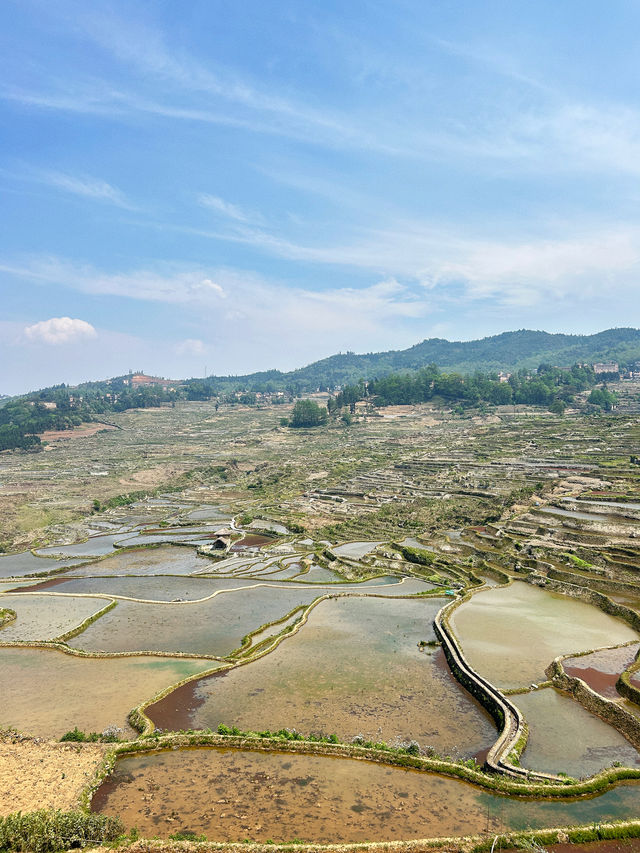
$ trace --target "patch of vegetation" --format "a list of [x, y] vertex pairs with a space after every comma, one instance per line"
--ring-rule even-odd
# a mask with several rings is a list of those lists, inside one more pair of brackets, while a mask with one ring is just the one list
[[323, 425], [328, 421], [328, 413], [326, 409], [322, 408], [312, 400], [299, 400], [294, 406], [288, 425], [292, 428], [311, 428]]
[[120, 741], [119, 734], [122, 730], [110, 730], [108, 729], [101, 733], [94, 732], [86, 733], [76, 727], [72, 730], [68, 731], [60, 738], [60, 742], [91, 742], [114, 743]]
[[27, 851], [31, 853], [49, 853], [116, 841], [124, 833], [124, 827], [119, 819], [98, 814], [75, 811], [66, 812], [50, 810], [40, 810], [32, 813], [16, 813], [0, 818], [0, 851]]

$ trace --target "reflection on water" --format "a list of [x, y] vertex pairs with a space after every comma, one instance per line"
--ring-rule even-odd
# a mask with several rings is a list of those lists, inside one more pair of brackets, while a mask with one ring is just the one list
[[297, 839], [323, 843], [379, 841], [471, 834], [605, 820], [639, 813], [640, 786], [622, 785], [596, 798], [565, 802], [537, 802], [500, 798], [457, 780], [362, 761], [315, 756], [209, 749], [194, 749], [119, 759], [114, 776], [94, 796], [93, 810], [121, 816], [127, 828], [138, 827], [144, 837], [166, 836], [188, 829], [215, 841], [268, 840], [282, 842]]
[[81, 624], [86, 619], [109, 604], [108, 599], [98, 599], [49, 595], [41, 594], [0, 595], [0, 607], [8, 608], [16, 611], [16, 619], [0, 629], [0, 642], [10, 642], [40, 640], [50, 640], [58, 637]]
[[366, 541], [345, 543], [336, 547], [332, 548], [333, 552], [337, 555], [357, 559], [364, 556], [372, 551], [377, 545], [382, 544], [380, 540], [376, 541]]
[[419, 642], [434, 640], [432, 621], [444, 599], [349, 598], [321, 602], [311, 613], [307, 624], [295, 635], [259, 661], [194, 683], [192, 695], [170, 696], [148, 710], [149, 715], [160, 728], [216, 728], [220, 722], [247, 730], [294, 728], [302, 732], [337, 733], [345, 742], [357, 735], [376, 740], [416, 740], [423, 746], [430, 746], [440, 754], [472, 756], [491, 745], [496, 737], [495, 726], [478, 704], [453, 680], [440, 649], [420, 649]]
[[48, 558], [35, 556], [29, 550], [15, 555], [0, 556], [0, 578], [19, 577], [31, 574], [37, 574], [67, 567], [76, 566], [82, 562], [79, 558], [58, 560], [50, 557]]
[[451, 624], [472, 667], [499, 687], [525, 686], [545, 679], [544, 670], [558, 655], [630, 641], [639, 637], [629, 626], [589, 604], [521, 582], [515, 582], [511, 585], [479, 592], [455, 610], [451, 618]]
[[197, 603], [154, 604], [120, 601], [115, 608], [90, 626], [81, 634], [69, 641], [71, 646], [89, 651], [143, 651], [182, 652], [194, 654], [225, 655], [241, 645], [242, 638], [256, 627], [283, 617], [295, 607], [310, 603], [320, 594], [312, 587], [308, 588], [298, 585], [287, 589], [263, 586], [256, 588], [224, 593], [210, 600]]
[[56, 555], [60, 554], [66, 557], [81, 556], [99, 556], [110, 553], [116, 547], [116, 543], [121, 543], [126, 544], [126, 540], [134, 534], [128, 534], [120, 533], [94, 536], [83, 542], [70, 545], [54, 545], [39, 549], [36, 553], [43, 556]]
[[618, 699], [619, 695], [615, 686], [619, 676], [634, 660], [639, 648], [638, 643], [615, 649], [604, 649], [590, 654], [572, 658], [568, 658], [563, 661], [563, 666], [568, 675], [580, 678], [584, 681], [595, 691], [607, 698]]
[[193, 548], [172, 545], [166, 545], [154, 548], [142, 548], [138, 550], [127, 550], [77, 569], [66, 572], [64, 577], [96, 575], [149, 575], [162, 574], [187, 575], [198, 571], [203, 572], [216, 564], [210, 559], [197, 555]]
[[513, 696], [513, 701], [521, 709], [530, 727], [529, 740], [521, 759], [522, 767], [553, 773], [563, 772], [573, 777], [584, 777], [593, 775], [617, 762], [630, 767], [640, 764], [640, 755], [618, 731], [588, 711], [569, 697], [549, 688], [532, 693]]

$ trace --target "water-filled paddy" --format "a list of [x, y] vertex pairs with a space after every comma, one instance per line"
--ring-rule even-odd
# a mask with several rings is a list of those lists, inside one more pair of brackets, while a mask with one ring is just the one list
[[312, 601], [319, 593], [313, 589], [300, 586], [285, 588], [261, 587], [223, 593], [208, 601], [196, 603], [155, 604], [120, 601], [117, 607], [91, 625], [81, 634], [69, 641], [71, 646], [89, 651], [123, 652], [128, 651], [184, 652], [190, 654], [225, 655], [240, 646], [243, 636], [263, 624], [283, 617], [293, 608]]
[[124, 551], [65, 573], [65, 577], [96, 575], [146, 575], [163, 574], [186, 575], [199, 572], [204, 572], [214, 567], [215, 563], [208, 558], [198, 555], [193, 548], [167, 544], [159, 547]]
[[127, 736], [135, 736], [126, 719], [131, 709], [170, 685], [213, 666], [216, 662], [181, 658], [133, 657], [110, 659], [93, 659], [69, 655], [53, 649], [39, 648], [0, 648], [0, 682], [3, 686], [0, 707], [0, 728], [12, 726], [25, 733], [57, 739], [65, 732], [77, 726], [82, 730], [100, 732], [112, 725], [122, 728]]
[[615, 649], [604, 649], [589, 654], [563, 660], [563, 666], [568, 675], [580, 678], [584, 681], [594, 690], [604, 697], [613, 699], [620, 698], [615, 686], [619, 676], [634, 660], [639, 648], [638, 644], [634, 644]]
[[215, 728], [220, 722], [246, 730], [293, 728], [305, 733], [335, 733], [346, 742], [358, 734], [373, 740], [417, 740], [421, 746], [434, 748], [438, 753], [471, 756], [489, 747], [496, 738], [495, 726], [485, 712], [452, 678], [440, 648], [419, 649], [419, 642], [434, 640], [432, 621], [444, 599], [395, 599], [350, 597], [321, 602], [313, 609], [305, 626], [268, 655], [258, 661], [197, 682], [179, 696], [169, 696], [147, 712], [160, 728]]
[[255, 585], [255, 581], [232, 578], [221, 578], [183, 577], [160, 575], [158, 576], [124, 577], [100, 577], [70, 578], [56, 581], [55, 591], [67, 594], [81, 593], [104, 594], [116, 597], [134, 598], [152, 601], [170, 602], [178, 600], [187, 601], [203, 599], [220, 590], [239, 589]]
[[545, 668], [558, 655], [625, 642], [637, 639], [638, 635], [625, 623], [584, 602], [554, 593], [523, 582], [515, 582], [509, 586], [482, 591], [456, 609], [451, 617], [451, 624], [472, 667], [499, 687], [523, 686], [543, 680]]
[[606, 523], [613, 520], [624, 521], [624, 519], [618, 517], [617, 519], [602, 513], [587, 512], [573, 509], [565, 509], [553, 506], [545, 506], [537, 509], [536, 512], [554, 515], [562, 517], [588, 521]]
[[143, 836], [167, 835], [188, 829], [215, 841], [268, 840], [282, 842], [298, 839], [322, 843], [361, 842], [372, 839], [380, 841], [473, 834], [511, 829], [533, 828], [618, 819], [640, 810], [640, 785], [622, 785], [594, 799], [565, 802], [537, 802], [499, 798], [458, 780], [360, 761], [317, 756], [209, 749], [197, 749], [123, 758], [117, 762], [115, 773], [94, 796], [93, 810], [120, 815], [127, 828], [138, 827]]
[[0, 556], [0, 578], [18, 577], [61, 569], [65, 567], [77, 566], [81, 563], [81, 559], [60, 559], [41, 557], [36, 556], [29, 551], [12, 555]]
[[530, 727], [529, 740], [520, 760], [522, 767], [552, 773], [562, 772], [575, 777], [586, 777], [595, 774], [616, 762], [632, 767], [640, 764], [640, 755], [618, 731], [568, 697], [550, 688], [526, 694], [513, 696], [512, 700], [522, 711]]
[[374, 550], [377, 545], [382, 544], [380, 540], [376, 541], [365, 541], [345, 543], [332, 548], [333, 553], [339, 556], [348, 557], [355, 559], [362, 557]]
[[8, 594], [0, 596], [0, 606], [14, 610], [17, 618], [0, 629], [0, 642], [11, 642], [55, 639], [78, 625], [110, 603], [107, 599], [72, 597], [27, 593], [14, 595]]
[[132, 534], [121, 533], [119, 534], [113, 534], [99, 535], [91, 538], [84, 542], [68, 545], [55, 545], [36, 550], [36, 553], [43, 556], [57, 555], [59, 554], [65, 557], [86, 556], [101, 556], [110, 553], [116, 547], [116, 543], [124, 543]]
[[249, 528], [254, 529], [271, 531], [272, 532], [285, 535], [289, 533], [289, 530], [282, 524], [272, 521], [264, 519], [255, 519], [249, 524]]
[[320, 583], [333, 583], [342, 581], [344, 578], [338, 573], [330, 569], [315, 565], [312, 565], [307, 572], [302, 575], [299, 580], [307, 582]]

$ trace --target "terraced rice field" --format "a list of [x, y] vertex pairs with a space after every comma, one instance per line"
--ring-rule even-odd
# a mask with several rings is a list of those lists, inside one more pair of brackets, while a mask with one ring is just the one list
[[[420, 406], [398, 418], [361, 418], [352, 428], [320, 431], [311, 439], [277, 428], [278, 411], [214, 411], [205, 404], [185, 404], [169, 411], [117, 415], [123, 429], [60, 445], [45, 454], [3, 457], [0, 506], [18, 506], [7, 527], [9, 555], [0, 556], [0, 725], [54, 740], [75, 727], [99, 733], [119, 729], [120, 738], [136, 741], [144, 730], [216, 729], [221, 724], [241, 732], [292, 731], [349, 745], [370, 741], [411, 756], [444, 756], [450, 768], [481, 768], [499, 731], [496, 722], [453, 674], [433, 632], [433, 618], [446, 603], [463, 598], [448, 622], [471, 668], [502, 691], [525, 690], [511, 697], [529, 725], [529, 739], [518, 762], [530, 772], [588, 777], [611, 765], [638, 768], [640, 740], [628, 720], [640, 720], [640, 705], [617, 691], [618, 676], [631, 665], [630, 685], [640, 685], [632, 670], [640, 636], [640, 473], [629, 461], [640, 436], [634, 417], [579, 418], [508, 412], [462, 419]], [[318, 843], [416, 838], [637, 816], [639, 787], [628, 783], [581, 801], [549, 802], [500, 797], [456, 779], [345, 757], [242, 749], [187, 749], [123, 758], [94, 800], [94, 809], [117, 813], [148, 837], [187, 829], [217, 840], [304, 838]], [[613, 703], [623, 713], [614, 727], [597, 703], [588, 708], [554, 683], [537, 690], [554, 658], [562, 655], [566, 674], [582, 679], [602, 703]], [[88, 456], [105, 459], [102, 500], [148, 482], [150, 496], [98, 513], [89, 511], [97, 481], [88, 479]], [[45, 506], [63, 514], [44, 528], [26, 520]], [[231, 547], [211, 548], [220, 531]]]

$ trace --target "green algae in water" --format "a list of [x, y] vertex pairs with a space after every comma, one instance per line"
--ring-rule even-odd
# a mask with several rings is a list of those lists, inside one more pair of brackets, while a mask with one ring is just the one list
[[12, 726], [25, 733], [56, 739], [75, 726], [85, 731], [102, 731], [111, 725], [123, 728], [125, 738], [137, 735], [126, 721], [130, 710], [172, 684], [215, 665], [213, 661], [173, 658], [133, 657], [110, 659], [95, 659], [72, 656], [54, 649], [38, 648], [0, 648], [0, 681], [3, 685], [0, 706], [0, 728]]

